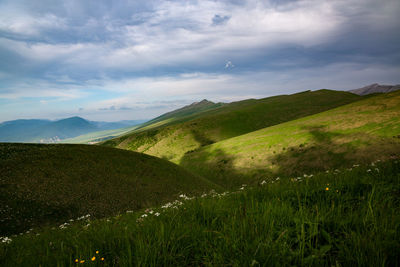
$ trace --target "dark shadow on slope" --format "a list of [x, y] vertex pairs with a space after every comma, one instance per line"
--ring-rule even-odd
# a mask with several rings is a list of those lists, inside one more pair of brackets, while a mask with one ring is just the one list
[[233, 181], [240, 177], [239, 173], [234, 170], [233, 163], [234, 159], [233, 155], [229, 155], [220, 149], [215, 150], [207, 154], [206, 155], [202, 154], [202, 159], [200, 160], [196, 158], [196, 150], [200, 149], [215, 142], [202, 133], [198, 131], [192, 130], [191, 133], [195, 139], [200, 145], [198, 149], [186, 152], [180, 161], [180, 165], [184, 167], [193, 173], [199, 174], [213, 182], [225, 188], [230, 187]]
[[[354, 164], [362, 163], [366, 164], [377, 159], [393, 158], [400, 156], [400, 143], [398, 138], [381, 137], [370, 135], [366, 133], [341, 133], [328, 131], [325, 126], [314, 126], [312, 127], [304, 127], [312, 137], [309, 141], [298, 145], [286, 148], [283, 152], [269, 157], [269, 162], [273, 162], [275, 168], [273, 172], [266, 166], [263, 168], [251, 168], [251, 164], [248, 169], [241, 169], [235, 168], [234, 164], [235, 156], [227, 153], [221, 149], [210, 151], [199, 148], [199, 154], [195, 151], [186, 153], [182, 159], [180, 165], [193, 172], [200, 174], [210, 180], [222, 186], [228, 187], [237, 186], [243, 183], [250, 184], [255, 183], [270, 177], [283, 176], [288, 176], [308, 174], [331, 169], [350, 167]], [[205, 136], [201, 136], [200, 140], [205, 140]], [[197, 134], [193, 136], [199, 138]], [[251, 162], [251, 158], [246, 161]]]
[[393, 139], [373, 136], [363, 133], [344, 134], [340, 133], [327, 131], [324, 126], [304, 127], [313, 137], [310, 142], [291, 147], [283, 153], [276, 155], [272, 160], [278, 164], [279, 168], [277, 173], [281, 175], [302, 175], [305, 173], [313, 173], [330, 169], [349, 167], [356, 163], [368, 163], [379, 158], [385, 157], [389, 158], [400, 154], [400, 143]]

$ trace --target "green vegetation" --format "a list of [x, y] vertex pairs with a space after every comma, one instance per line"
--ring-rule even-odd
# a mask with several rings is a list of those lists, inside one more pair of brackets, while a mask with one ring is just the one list
[[1, 220], [0, 235], [5, 235], [21, 232], [33, 227], [58, 223], [87, 214], [97, 218], [114, 215], [127, 210], [134, 210], [159, 204], [175, 198], [183, 192], [201, 193], [215, 187], [208, 181], [200, 177], [193, 175], [172, 163], [150, 156], [134, 152], [97, 146], [81, 145], [0, 144], [0, 199], [1, 205], [0, 216]]
[[[320, 90], [257, 100], [247, 100], [229, 104], [219, 104], [203, 101], [159, 117], [117, 138], [105, 141], [104, 145], [140, 151], [168, 159], [181, 165], [176, 165], [166, 160], [135, 152], [101, 146], [71, 145], [0, 144], [0, 266], [65, 266], [85, 264], [96, 266], [400, 266], [400, 92], [362, 97], [344, 92]], [[101, 139], [112, 133], [107, 131], [96, 136]], [[78, 138], [83, 141], [91, 135]]]
[[326, 90], [319, 90], [313, 92], [309, 91], [291, 95], [284, 95], [266, 98], [257, 100], [253, 99], [241, 101], [223, 105], [217, 108], [195, 113], [193, 116], [185, 117], [173, 112], [165, 117], [161, 117], [148, 125], [129, 134], [104, 142], [104, 145], [141, 152], [170, 160], [175, 163], [179, 163], [186, 153], [190, 152], [213, 143], [287, 121], [313, 114], [362, 99], [362, 97], [346, 92]]
[[183, 201], [184, 205], [173, 204], [139, 213], [132, 213], [104, 220], [74, 222], [65, 229], [47, 229], [36, 235], [35, 231], [21, 236], [13, 236], [9, 244], [0, 245], [0, 261], [3, 266], [73, 266], [76, 260], [94, 266], [398, 266], [400, 262], [399, 254], [400, 248], [400, 163], [393, 160], [383, 163], [376, 162], [368, 166], [337, 170], [305, 177], [287, 179], [271, 177], [265, 184], [234, 193], [209, 195], [205, 197]]
[[350, 104], [317, 114], [263, 129], [203, 147], [185, 155], [180, 161], [180, 165], [217, 183], [226, 187], [255, 182], [271, 174], [276, 175], [295, 175], [324, 170], [328, 168], [336, 168], [348, 166], [358, 162], [369, 162], [378, 158], [389, 158], [400, 154], [400, 91], [387, 94], [381, 94]]

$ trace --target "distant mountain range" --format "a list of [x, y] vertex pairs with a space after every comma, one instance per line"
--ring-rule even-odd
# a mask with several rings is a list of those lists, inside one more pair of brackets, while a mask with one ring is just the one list
[[376, 93], [387, 93], [392, 92], [398, 90], [400, 90], [400, 84], [396, 85], [382, 85], [375, 83], [361, 88], [350, 90], [348, 91], [355, 94], [362, 95], [366, 95]]
[[28, 119], [13, 120], [0, 123], [0, 142], [28, 142], [51, 143], [59, 142], [64, 139], [74, 137], [92, 132], [98, 131], [115, 129], [127, 127], [139, 124], [145, 122], [144, 120], [130, 120], [115, 122], [105, 122], [89, 121], [79, 117], [72, 117], [55, 121], [48, 120]]

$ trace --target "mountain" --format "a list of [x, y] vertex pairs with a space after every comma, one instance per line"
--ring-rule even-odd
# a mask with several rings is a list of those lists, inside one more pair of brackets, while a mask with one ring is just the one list
[[98, 218], [124, 213], [128, 210], [136, 210], [176, 199], [180, 193], [202, 193], [218, 187], [204, 179], [188, 172], [182, 168], [165, 160], [134, 152], [97, 146], [82, 145], [44, 144], [12, 144], [2, 143], [0, 147], [0, 201], [1, 205], [0, 236], [25, 231], [30, 228], [46, 225], [50, 223], [59, 223], [88, 214], [92, 217]]
[[328, 90], [320, 90], [316, 91], [308, 91], [290, 95], [283, 95], [259, 99], [251, 99], [225, 104], [188, 116], [177, 117], [177, 114], [184, 114], [195, 107], [202, 106], [213, 106], [211, 102], [204, 100], [173, 112], [168, 113], [152, 121], [148, 122], [147, 126], [140, 128], [120, 137], [106, 141], [103, 145], [141, 152], [167, 159], [175, 163], [179, 163], [185, 154], [207, 145], [236, 136], [277, 124], [326, 110], [362, 99], [363, 97], [347, 92]]
[[59, 142], [64, 139], [78, 136], [92, 132], [121, 128], [131, 126], [142, 121], [101, 122], [89, 121], [79, 117], [72, 117], [55, 121], [45, 120], [17, 120], [4, 122], [0, 124], [0, 142], [37, 142], [48, 143]]
[[376, 93], [387, 93], [392, 92], [398, 90], [400, 90], [400, 85], [380, 85], [376, 83], [357, 89], [349, 90], [349, 92], [360, 95], [366, 95]]
[[302, 176], [309, 173], [331, 169], [349, 167], [355, 164], [400, 157], [400, 90], [386, 94], [381, 94], [346, 105], [320, 113], [279, 124], [205, 146], [185, 155], [180, 162], [180, 165], [221, 185], [228, 186], [253, 183], [274, 176]]

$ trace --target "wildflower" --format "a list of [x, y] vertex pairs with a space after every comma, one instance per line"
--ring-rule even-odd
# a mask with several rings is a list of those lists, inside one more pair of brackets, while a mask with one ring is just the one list
[[140, 215], [142, 216], [140, 217], [144, 218], [148, 216], [147, 214]]
[[96, 251], [96, 254], [99, 254], [99, 251]]
[[367, 169], [367, 172], [371, 172], [371, 169]]
[[153, 215], [158, 216], [161, 214], [157, 212]]
[[84, 263], [85, 261], [86, 260], [81, 260], [80, 263]]
[[7, 237], [0, 237], [1, 242], [3, 243], [7, 243], [7, 244], [11, 242], [13, 240], [11, 238]]
[[79, 261], [79, 259], [75, 259], [75, 262], [78, 263]]
[[327, 191], [329, 191], [329, 188], [327, 187], [324, 189]]
[[267, 183], [264, 179], [261, 183], [261, 185], [263, 185]]
[[280, 180], [280, 177], [277, 177], [276, 179], [277, 181]]
[[91, 261], [95, 261], [96, 259], [96, 257], [94, 255], [91, 259]]
[[244, 190], [244, 189], [243, 185], [240, 189], [240, 190]]
[[104, 261], [104, 258], [102, 256], [101, 261]]

